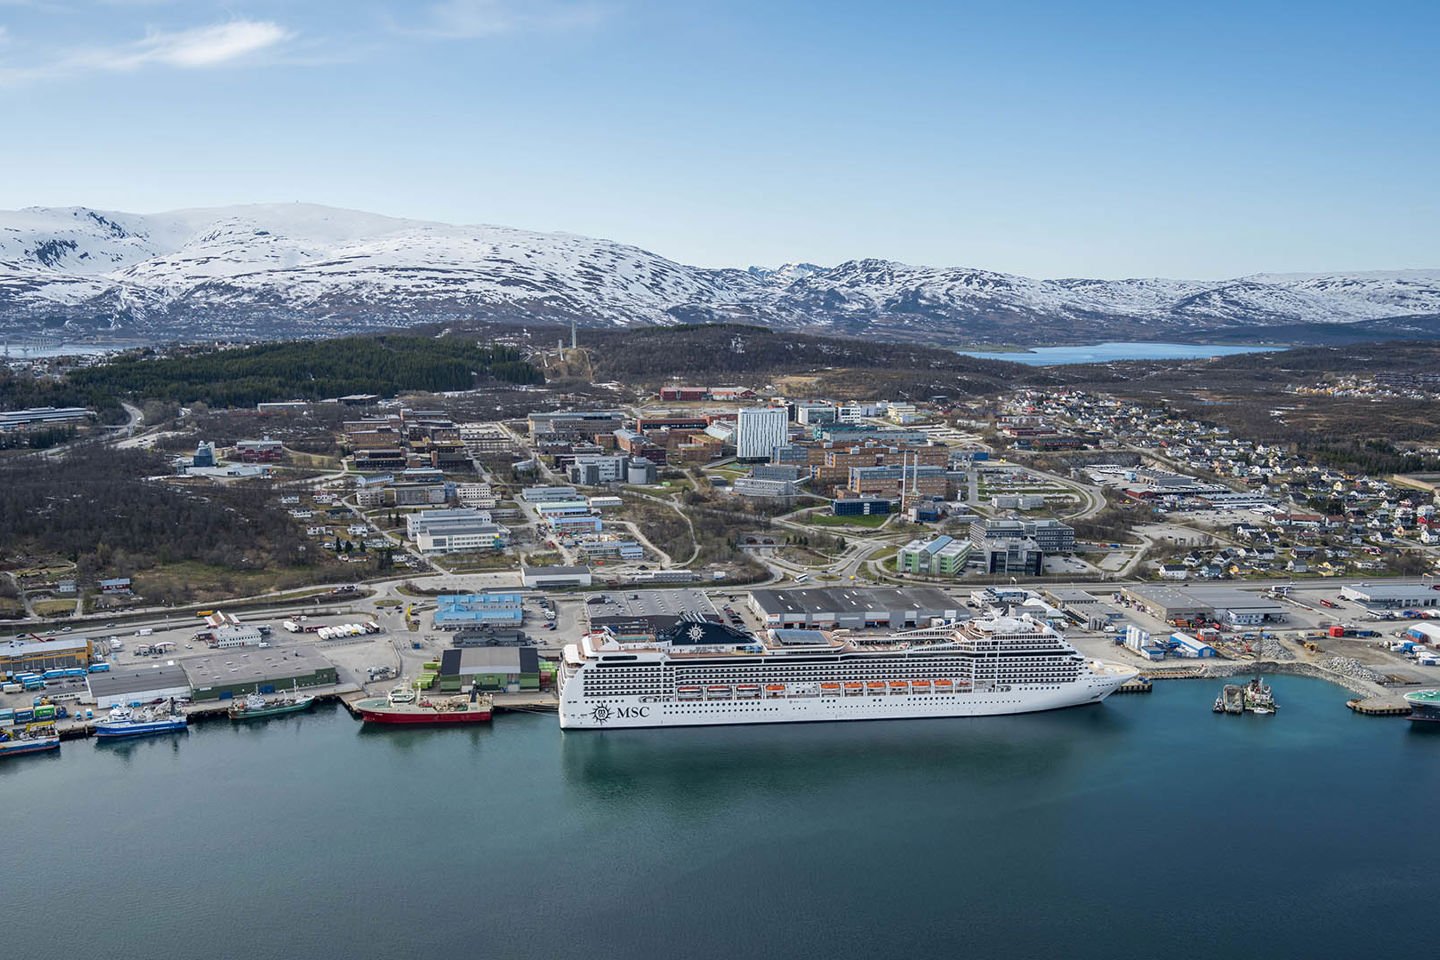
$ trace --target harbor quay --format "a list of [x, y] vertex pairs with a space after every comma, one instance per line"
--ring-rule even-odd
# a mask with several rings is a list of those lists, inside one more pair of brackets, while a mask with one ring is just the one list
[[[1266, 612], [1264, 622], [1218, 631], [1166, 623], [1156, 603], [1181, 604], [1184, 590], [1163, 593], [1116, 584], [926, 588], [796, 587], [764, 590], [676, 588], [517, 591], [483, 607], [508, 609], [504, 630], [483, 625], [454, 629], [438, 612], [457, 610], [457, 603], [414, 593], [400, 581], [374, 585], [373, 594], [342, 603], [302, 604], [224, 613], [88, 624], [84, 633], [28, 634], [0, 642], [6, 685], [0, 696], [0, 725], [24, 725], [42, 707], [61, 739], [91, 736], [109, 708], [173, 705], [192, 723], [226, 717], [239, 698], [296, 694], [355, 710], [355, 704], [409, 684], [442, 696], [483, 689], [496, 713], [557, 711], [557, 678], [567, 646], [583, 636], [604, 636], [632, 643], [690, 621], [713, 624], [782, 648], [806, 641], [802, 633], [858, 649], [947, 623], [949, 627], [989, 617], [1023, 615], [1054, 629], [1082, 656], [1141, 674], [1145, 680], [1238, 678], [1260, 674], [1293, 674], [1321, 678], [1351, 691], [1350, 709], [1371, 716], [1407, 716], [1406, 694], [1439, 685], [1434, 669], [1418, 665], [1411, 617], [1363, 604], [1364, 592], [1326, 583], [1255, 583], [1232, 587], [1224, 602]], [[1209, 639], [1192, 649], [1178, 642], [1187, 629]], [[780, 617], [804, 617], [806, 628], [775, 627]], [[1122, 692], [1144, 692], [1149, 686], [1129, 681]], [[1168, 652], [1156, 659], [1165, 635], [1171, 634]]]

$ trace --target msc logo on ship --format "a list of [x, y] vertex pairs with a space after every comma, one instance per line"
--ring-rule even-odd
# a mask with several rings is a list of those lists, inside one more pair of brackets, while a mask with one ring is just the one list
[[621, 707], [613, 709], [603, 704], [594, 707], [591, 712], [591, 719], [598, 724], [603, 724], [612, 719], [634, 719], [649, 718], [649, 707]]

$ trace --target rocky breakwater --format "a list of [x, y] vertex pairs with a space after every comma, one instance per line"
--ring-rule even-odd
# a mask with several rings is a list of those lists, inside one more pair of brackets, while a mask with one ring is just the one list
[[1361, 713], [1388, 713], [1399, 698], [1383, 685], [1384, 676], [1349, 657], [1330, 657], [1314, 662], [1297, 659], [1292, 651], [1276, 643], [1286, 656], [1252, 661], [1213, 661], [1202, 663], [1193, 661], [1172, 667], [1162, 665], [1144, 671], [1153, 680], [1223, 678], [1252, 675], [1283, 674], [1312, 677], [1342, 686], [1359, 696], [1348, 704]]

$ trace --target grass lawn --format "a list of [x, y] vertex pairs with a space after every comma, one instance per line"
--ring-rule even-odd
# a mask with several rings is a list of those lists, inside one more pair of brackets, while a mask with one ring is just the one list
[[798, 522], [819, 526], [836, 527], [855, 527], [875, 529], [880, 527], [888, 520], [890, 515], [873, 515], [836, 516], [828, 514], [812, 514], [805, 518], [798, 520]]
[[340, 469], [342, 460], [338, 457], [294, 451], [287, 451], [290, 464], [300, 468], [319, 470], [328, 472]]
[[898, 545], [871, 555], [867, 561], [883, 563], [892, 560], [899, 552], [901, 546]]
[[9, 618], [14, 618], [23, 617], [24, 613], [24, 607], [21, 601], [17, 599], [5, 597], [0, 597], [0, 617]]
[[48, 599], [33, 601], [32, 606], [37, 616], [46, 617], [60, 617], [69, 616], [74, 613], [76, 602], [72, 600]]

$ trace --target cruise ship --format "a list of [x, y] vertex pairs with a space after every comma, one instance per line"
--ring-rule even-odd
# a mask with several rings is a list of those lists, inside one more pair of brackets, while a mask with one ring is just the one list
[[603, 627], [566, 646], [560, 673], [560, 726], [565, 729], [712, 725], [999, 715], [1055, 709], [1099, 702], [1137, 674], [1137, 670], [1085, 659], [1055, 630], [1029, 616], [975, 619], [958, 625], [934, 626], [874, 639], [813, 630], [775, 630], [762, 638], [707, 620], [683, 620], [652, 637], [619, 636]]

